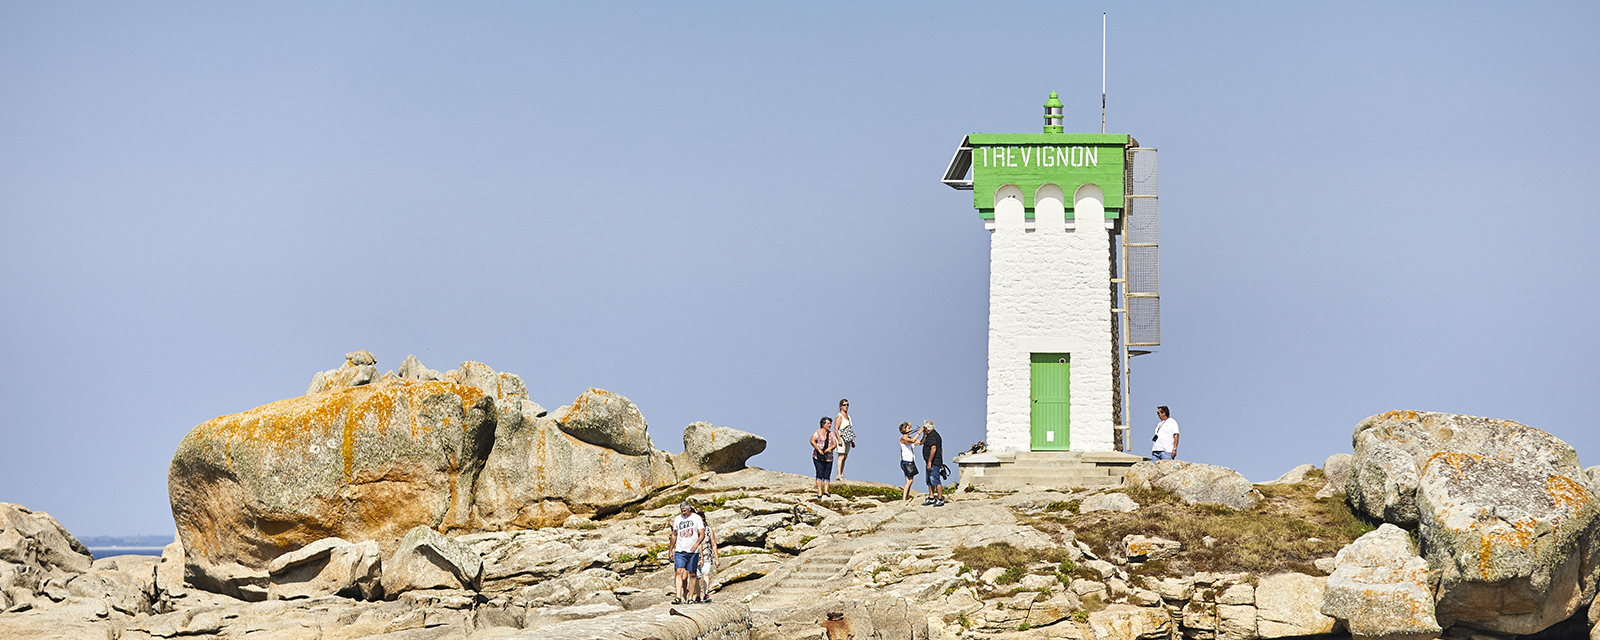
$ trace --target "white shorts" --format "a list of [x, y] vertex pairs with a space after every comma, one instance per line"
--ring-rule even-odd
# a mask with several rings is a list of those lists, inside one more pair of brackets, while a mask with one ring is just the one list
[[714, 551], [710, 551], [703, 548], [701, 555], [701, 561], [695, 575], [699, 578], [708, 578], [713, 564], [715, 560], [715, 555]]
[[851, 443], [848, 441], [841, 441], [839, 445], [835, 448], [835, 453], [839, 455], [847, 455], [852, 447]]

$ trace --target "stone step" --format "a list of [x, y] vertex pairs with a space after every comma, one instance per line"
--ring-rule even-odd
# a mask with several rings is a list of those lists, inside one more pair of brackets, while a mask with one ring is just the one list
[[809, 568], [809, 567], [797, 569], [789, 574], [792, 576], [805, 576], [828, 575], [832, 575], [842, 570], [844, 566], [829, 566], [827, 567]]
[[1054, 476], [1036, 476], [1009, 475], [1005, 476], [985, 476], [973, 478], [972, 485], [995, 487], [1031, 485], [1040, 486], [1075, 487], [1104, 486], [1119, 486], [1122, 482], [1121, 478], [1108, 476], [1104, 477], [1062, 478]]
[[817, 565], [832, 566], [840, 566], [848, 563], [852, 556], [841, 556], [843, 557], [812, 558], [807, 558], [803, 559], [800, 568]]
[[1064, 477], [1123, 477], [1127, 474], [1127, 470], [1114, 470], [1102, 468], [1067, 468], [1042, 466], [1009, 466], [984, 469], [981, 474], [973, 473], [971, 477], [1013, 475], [1054, 475]]
[[1089, 466], [1063, 466], [1044, 463], [1019, 463], [1015, 465], [1005, 465], [994, 468], [985, 469], [983, 475], [994, 475], [1021, 472], [1030, 474], [1045, 473], [1059, 474], [1070, 476], [1106, 476], [1111, 473], [1108, 469]]
[[1031, 451], [1027, 452], [1015, 452], [1010, 459], [1018, 462], [1026, 460], [1069, 460], [1095, 464], [1132, 465], [1145, 459], [1140, 456], [1119, 452], [1104, 451], [1084, 452], [1052, 452]]

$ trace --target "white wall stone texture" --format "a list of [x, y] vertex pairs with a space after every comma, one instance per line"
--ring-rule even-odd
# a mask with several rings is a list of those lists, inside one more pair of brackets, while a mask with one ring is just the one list
[[[1113, 451], [1113, 376], [1109, 264], [1111, 247], [1109, 232], [1102, 224], [1076, 224], [1072, 230], [1066, 228], [1064, 195], [1058, 186], [1046, 184], [1037, 191], [1033, 229], [1027, 229], [1021, 189], [1009, 184], [997, 190], [991, 244], [987, 440], [991, 451], [1027, 451], [1031, 448], [1030, 353], [1070, 353], [1070, 449], [1076, 451]], [[1077, 221], [1098, 221], [1104, 219], [1103, 196], [1098, 187], [1084, 184], [1073, 197]]]

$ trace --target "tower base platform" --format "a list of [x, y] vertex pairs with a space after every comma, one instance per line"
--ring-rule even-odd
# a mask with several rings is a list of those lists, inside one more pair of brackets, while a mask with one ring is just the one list
[[1031, 451], [969, 454], [961, 456], [955, 460], [960, 470], [960, 489], [972, 486], [982, 489], [1020, 489], [1026, 487], [1057, 489], [1081, 489], [1120, 486], [1129, 468], [1134, 464], [1147, 459], [1136, 455], [1111, 451], [1084, 452], [1070, 451]]

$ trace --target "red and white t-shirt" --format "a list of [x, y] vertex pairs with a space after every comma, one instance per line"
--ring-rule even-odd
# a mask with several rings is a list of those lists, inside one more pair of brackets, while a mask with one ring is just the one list
[[706, 526], [698, 514], [691, 513], [688, 517], [680, 515], [674, 517], [672, 524], [676, 537], [674, 550], [678, 552], [694, 553], [699, 551], [696, 541], [697, 537], [705, 530]]

